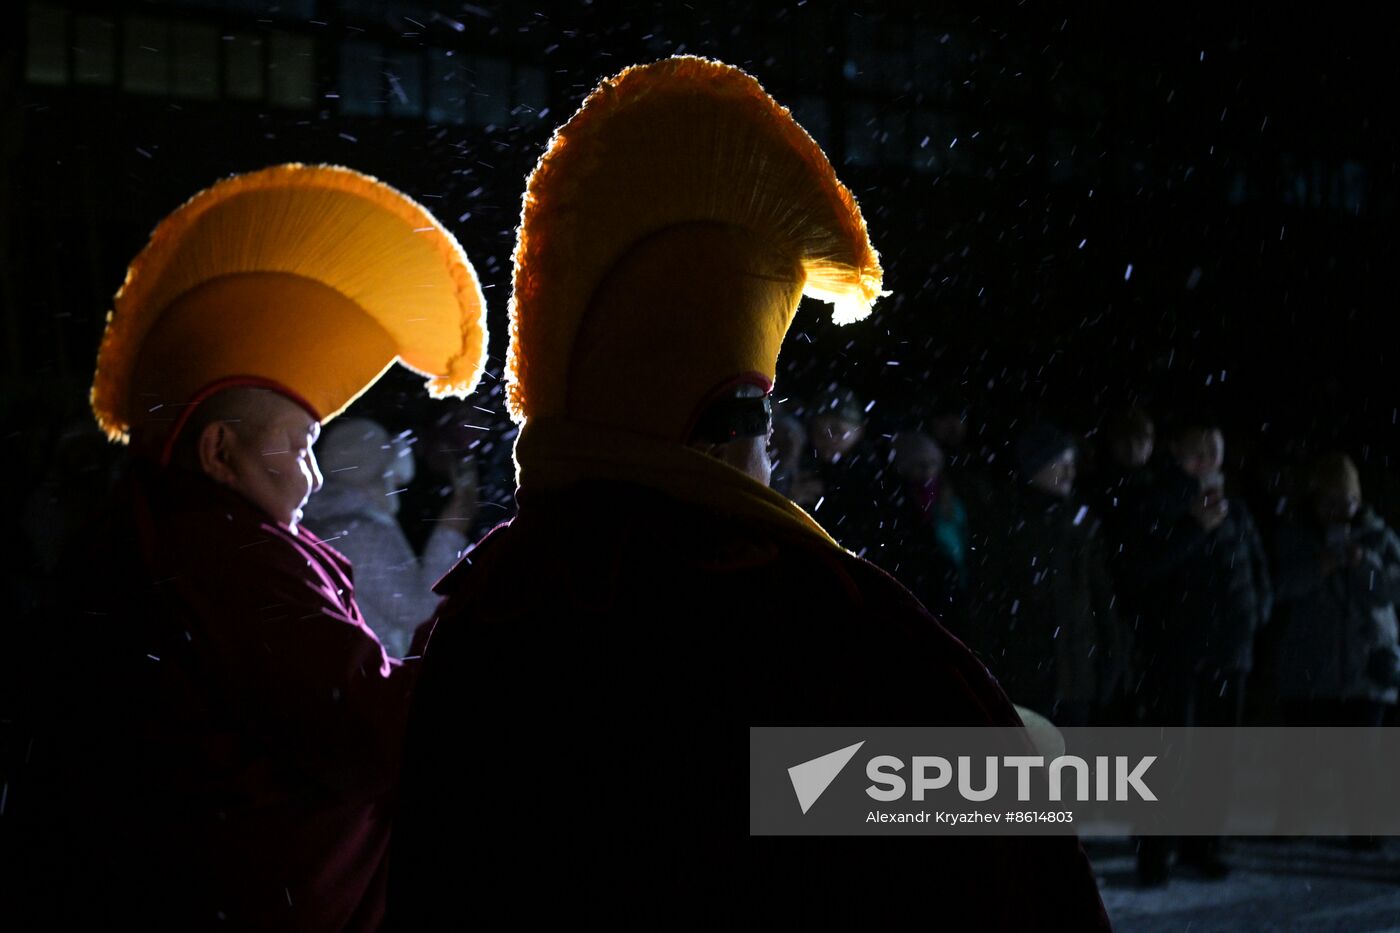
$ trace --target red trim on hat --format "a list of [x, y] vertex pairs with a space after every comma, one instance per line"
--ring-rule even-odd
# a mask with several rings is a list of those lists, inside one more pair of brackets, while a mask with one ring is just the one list
[[220, 391], [235, 387], [248, 387], [268, 389], [282, 395], [302, 407], [318, 422], [322, 420], [321, 414], [303, 397], [279, 382], [261, 377], [244, 375], [223, 377], [208, 384], [196, 392], [192, 398], [184, 405], [181, 413], [176, 419], [163, 445], [158, 463], [162, 467], [168, 467], [176, 441], [198, 406]]
[[742, 385], [753, 385], [759, 387], [766, 396], [772, 391], [773, 383], [766, 375], [755, 371], [750, 371], [725, 380], [706, 394], [690, 415], [681, 436], [682, 443], [688, 442], [704, 409], [712, 402]]

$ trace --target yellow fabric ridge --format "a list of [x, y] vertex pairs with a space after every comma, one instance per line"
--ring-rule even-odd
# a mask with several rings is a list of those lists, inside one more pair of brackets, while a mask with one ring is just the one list
[[333, 418], [394, 362], [398, 346], [381, 324], [344, 295], [315, 280], [286, 273], [242, 273], [214, 279], [185, 294], [166, 309], [147, 334], [132, 375], [131, 400], [137, 410], [135, 424], [165, 433], [161, 426], [178, 422], [186, 403], [215, 377], [255, 376], [289, 389], [310, 405], [321, 422]]
[[[515, 252], [507, 373], [508, 407], [515, 420], [572, 413], [569, 382], [598, 290], [639, 245], [659, 234], [686, 224], [707, 223], [744, 229], [796, 265], [789, 317], [803, 294], [831, 303], [837, 324], [864, 318], [882, 292], [882, 272], [856, 200], [837, 178], [822, 149], [752, 76], [733, 66], [694, 56], [680, 56], [629, 68], [599, 84], [570, 119], [558, 129], [527, 182]], [[693, 355], [713, 354], [719, 342], [711, 338], [685, 347], [660, 346], [640, 335], [622, 353], [663, 355], [659, 369]], [[678, 275], [649, 311], [664, 316], [693, 289], [716, 288], [699, 268]], [[773, 324], [763, 297], [750, 333], [742, 335], [747, 344]], [[738, 307], [719, 335], [729, 340], [746, 309]], [[685, 399], [693, 407], [703, 398]]]
[[682, 443], [697, 410], [719, 388], [749, 374], [761, 377], [765, 389], [774, 383], [779, 351], [800, 299], [804, 278], [800, 263], [751, 231], [724, 224], [694, 223], [669, 228], [640, 242], [617, 264], [598, 290], [579, 327], [568, 374], [567, 417]]
[[[200, 192], [162, 220], [130, 267], [107, 320], [91, 392], [93, 413], [111, 439], [123, 441], [146, 420], [150, 407], [134, 393], [156, 391], [161, 405], [180, 405], [180, 392], [240, 375], [277, 381], [320, 406], [328, 419], [352, 402], [395, 360], [428, 378], [427, 389], [434, 397], [469, 394], [482, 374], [486, 349], [485, 305], [477, 275], [454, 237], [425, 208], [387, 184], [347, 168], [291, 163], [227, 178]], [[139, 372], [148, 338], [167, 344], [153, 355], [171, 363], [165, 374], [177, 384], [156, 386], [153, 374]], [[178, 361], [179, 348], [168, 341], [177, 332], [205, 348]], [[367, 347], [352, 347], [351, 333], [369, 340]], [[329, 290], [313, 298], [308, 281]], [[236, 346], [223, 353], [212, 346], [223, 340]], [[231, 288], [251, 303], [233, 301]], [[286, 365], [300, 352], [300, 367]], [[175, 308], [180, 320], [163, 320]]]

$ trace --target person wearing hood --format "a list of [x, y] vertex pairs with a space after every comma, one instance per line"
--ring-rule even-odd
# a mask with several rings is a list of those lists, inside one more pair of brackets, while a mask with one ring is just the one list
[[438, 599], [432, 591], [433, 584], [450, 569], [467, 545], [466, 535], [476, 512], [476, 486], [470, 482], [457, 483], [434, 522], [421, 557], [415, 553], [398, 521], [400, 494], [414, 478], [415, 464], [412, 448], [400, 437], [393, 437], [379, 424], [366, 418], [341, 418], [327, 430], [316, 447], [326, 484], [309, 502], [304, 522], [350, 561], [355, 570], [356, 600], [368, 624], [393, 659], [409, 656], [415, 632], [434, 612]]
[[[1120, 580], [1131, 589], [1133, 604], [1138, 607], [1136, 693], [1144, 724], [1181, 727], [1235, 727], [1242, 722], [1246, 680], [1253, 667], [1255, 635], [1271, 616], [1273, 597], [1272, 582], [1262, 542], [1246, 503], [1227, 494], [1223, 471], [1225, 444], [1223, 432], [1206, 417], [1182, 418], [1168, 435], [1167, 455], [1159, 459], [1143, 491], [1125, 516], [1123, 549], [1119, 563]], [[1181, 839], [1179, 861], [1210, 879], [1223, 879], [1229, 872], [1219, 837], [1195, 836]], [[1138, 852], [1139, 880], [1148, 887], [1167, 883], [1175, 841], [1163, 835], [1144, 838]]]
[[[1295, 727], [1378, 727], [1395, 706], [1400, 686], [1400, 648], [1396, 604], [1400, 597], [1400, 538], [1363, 498], [1359, 474], [1351, 457], [1337, 450], [1318, 458], [1308, 470], [1304, 500], [1293, 521], [1282, 524], [1277, 532], [1276, 555], [1279, 578], [1275, 682], [1283, 723]], [[1295, 780], [1284, 786], [1284, 807], [1305, 806], [1307, 794], [1328, 793], [1326, 789]], [[1350, 826], [1364, 827], [1369, 816], [1348, 796], [1346, 810]], [[1354, 832], [1348, 841], [1354, 848], [1379, 848], [1379, 838]], [[1362, 776], [1365, 780], [1384, 781], [1390, 778], [1379, 767]]]
[[1166, 455], [1158, 460], [1141, 495], [1129, 503], [1120, 568], [1142, 611], [1140, 635], [1143, 674], [1142, 701], [1150, 716], [1184, 720], [1183, 724], [1238, 724], [1242, 709], [1244, 680], [1253, 666], [1254, 635], [1270, 616], [1273, 602], [1272, 582], [1263, 547], [1252, 517], [1244, 501], [1227, 495], [1223, 471], [1225, 443], [1221, 430], [1200, 418], [1182, 420], [1169, 437]]
[[[131, 266], [109, 317], [94, 376], [91, 408], [110, 438], [131, 443], [130, 475], [84, 548], [70, 556], [71, 601], [55, 627], [51, 690], [33, 761], [47, 771], [35, 820], [58, 863], [34, 868], [34, 928], [86, 929], [316, 931], [377, 929], [383, 913], [389, 814], [413, 669], [387, 657], [356, 604], [352, 569], [344, 558], [302, 525], [302, 508], [323, 483], [314, 448], [319, 431], [396, 361], [427, 376], [434, 394], [466, 394], [479, 378], [485, 342], [484, 304], [475, 273], [453, 237], [419, 204], [373, 178], [340, 167], [287, 164], [228, 178], [201, 192], [161, 222]], [[32, 800], [26, 774], [16, 789], [16, 804]]]
[[1075, 497], [1077, 451], [1072, 437], [1050, 424], [1038, 422], [1021, 433], [1015, 445], [1018, 480], [1003, 527], [992, 534], [998, 545], [987, 550], [977, 570], [979, 585], [976, 616], [967, 637], [1014, 701], [1064, 726], [1088, 726], [1121, 687], [1126, 673], [1126, 641], [1120, 627], [1095, 517]]
[[1397, 651], [1396, 601], [1400, 599], [1400, 538], [1363, 499], [1358, 471], [1349, 456], [1336, 451], [1320, 458], [1309, 472], [1306, 501], [1297, 520], [1279, 528], [1276, 550], [1280, 584], [1277, 596], [1281, 611], [1276, 680], [1285, 720], [1291, 725], [1380, 726], [1385, 709], [1396, 704], [1400, 655]]
[[927, 919], [939, 913], [976, 914], [985, 930], [1032, 924], [1048, 914], [1078, 930], [1107, 926], [1092, 874], [1076, 839], [990, 837], [871, 840], [745, 837], [746, 733], [751, 725], [844, 723], [1018, 725], [1017, 714], [982, 666], [893, 579], [839, 546], [810, 515], [768, 487], [772, 389], [780, 347], [803, 294], [833, 303], [837, 324], [861, 319], [881, 293], [882, 273], [857, 205], [814, 142], [751, 76], [719, 62], [685, 56], [630, 68], [602, 82], [555, 136], [528, 181], [514, 261], [507, 399], [517, 421], [518, 515], [479, 542], [438, 587], [446, 597], [426, 645], [409, 731], [391, 872], [390, 929], [437, 929], [464, 918], [522, 923], [567, 909], [578, 922], [725, 925], [830, 923], [835, 916], [887, 915]]

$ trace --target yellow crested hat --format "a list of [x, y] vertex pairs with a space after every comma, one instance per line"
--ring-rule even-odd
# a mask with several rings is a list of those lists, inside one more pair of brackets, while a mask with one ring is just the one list
[[881, 292], [882, 272], [854, 196], [839, 182], [821, 148], [753, 78], [739, 69], [701, 57], [682, 56], [628, 69], [600, 84], [556, 134], [527, 182], [515, 255], [507, 402], [514, 418], [557, 417], [606, 425], [667, 440], [685, 440], [699, 408], [717, 392], [744, 380], [771, 388], [781, 344], [803, 294], [832, 303], [838, 324], [864, 318]]
[[197, 194], [161, 222], [129, 268], [108, 317], [91, 392], [93, 413], [110, 438], [124, 442], [136, 431], [166, 452], [197, 404], [221, 388], [253, 384], [277, 389], [326, 422], [346, 408], [396, 361], [427, 377], [431, 396], [467, 395], [483, 371], [487, 340], [484, 298], [475, 272], [456, 239], [420, 204], [376, 179], [343, 167], [288, 164], [227, 178]]

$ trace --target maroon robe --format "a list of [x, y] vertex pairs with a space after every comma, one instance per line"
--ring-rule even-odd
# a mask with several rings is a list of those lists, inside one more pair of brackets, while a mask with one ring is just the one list
[[1087, 859], [1075, 838], [746, 838], [748, 726], [772, 725], [1019, 725], [1015, 711], [987, 670], [900, 585], [869, 563], [786, 529], [713, 512], [628, 483], [589, 482], [549, 493], [521, 490], [518, 517], [489, 534], [438, 586], [445, 599], [426, 648], [410, 721], [390, 872], [390, 930], [449, 929], [455, 920], [531, 924], [553, 915], [659, 928], [700, 921], [716, 928], [744, 928], [763, 922], [800, 929], [898, 920], [900, 929], [1106, 929], [1108, 924]]
[[87, 929], [377, 930], [382, 914], [388, 828], [386, 803], [395, 781], [412, 669], [387, 658], [355, 606], [349, 563], [307, 530], [293, 535], [239, 496], [199, 476], [138, 466], [105, 531], [93, 543], [64, 632], [63, 677], [49, 741], [57, 775], [49, 808], [68, 823], [58, 869], [62, 886], [51, 912]]

